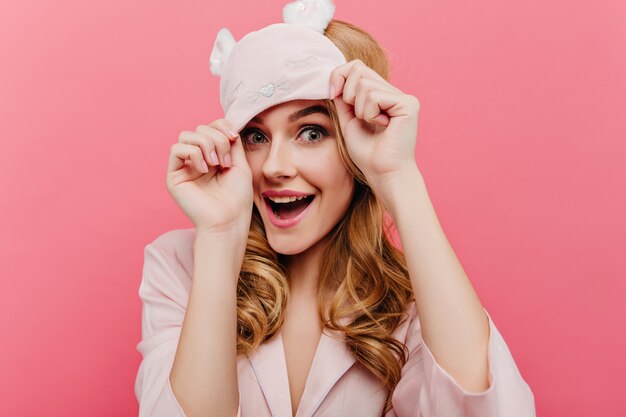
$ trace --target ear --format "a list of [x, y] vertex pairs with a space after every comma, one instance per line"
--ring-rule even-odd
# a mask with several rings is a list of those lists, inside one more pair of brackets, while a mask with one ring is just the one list
[[323, 34], [326, 28], [333, 17], [335, 10], [335, 6], [331, 0], [297, 0], [284, 6], [283, 11], [283, 22], [303, 25], [313, 29]]
[[218, 33], [210, 57], [210, 70], [213, 75], [220, 76], [224, 65], [228, 58], [236, 43], [236, 42], [231, 32], [226, 28], [222, 28]]

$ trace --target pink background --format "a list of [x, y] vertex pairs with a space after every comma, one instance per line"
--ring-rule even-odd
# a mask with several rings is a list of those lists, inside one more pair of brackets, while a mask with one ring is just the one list
[[[379, 2], [337, 0], [336, 17], [365, 27], [388, 49], [392, 63], [391, 83], [421, 99], [417, 159], [441, 222], [482, 301], [506, 340], [521, 371], [534, 392], [539, 416], [626, 416], [626, 260], [626, 194], [626, 124], [626, 2], [602, 1], [386, 1], [392, 8], [382, 10]], [[133, 416], [138, 412], [133, 385], [141, 357], [135, 348], [141, 337], [141, 306], [138, 294], [145, 245], [167, 230], [192, 226], [165, 190], [165, 173], [170, 146], [181, 132], [223, 117], [218, 98], [219, 79], [209, 73], [209, 56], [217, 31], [226, 25], [238, 39], [248, 32], [282, 20], [283, 1], [187, 2], [145, 1], [2, 1], [0, 5], [0, 235], [0, 328], [2, 336], [0, 347], [0, 416]]]

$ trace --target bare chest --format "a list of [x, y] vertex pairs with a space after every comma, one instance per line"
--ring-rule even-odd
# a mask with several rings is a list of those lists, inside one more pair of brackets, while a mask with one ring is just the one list
[[321, 336], [321, 323], [317, 317], [316, 311], [308, 314], [292, 315], [290, 318], [285, 320], [281, 332], [285, 355], [293, 416], [296, 414], [305, 385]]

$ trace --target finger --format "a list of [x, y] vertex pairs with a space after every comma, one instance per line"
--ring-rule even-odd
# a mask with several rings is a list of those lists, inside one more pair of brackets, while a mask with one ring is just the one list
[[348, 104], [343, 101], [342, 96], [338, 96], [333, 101], [335, 104], [339, 121], [342, 128], [347, 126], [348, 122], [356, 117], [354, 113], [354, 108], [352, 105]]
[[231, 145], [231, 153], [233, 165], [239, 167], [249, 167], [245, 154], [245, 151], [240, 137], [237, 137]]
[[374, 101], [381, 111], [381, 113], [385, 113], [390, 118], [412, 116], [418, 113], [419, 107], [419, 103], [416, 97], [402, 93], [399, 94], [394, 92], [384, 91], [376, 91], [371, 93], [373, 101]]
[[388, 81], [372, 68], [359, 59], [357, 59], [355, 64], [355, 68], [359, 68], [357, 69], [365, 76], [372, 79], [380, 81], [384, 83], [388, 83]]
[[331, 72], [329, 82], [330, 86], [334, 87], [335, 95], [330, 98], [334, 98], [343, 93], [344, 86], [351, 73], [358, 70], [362, 77], [365, 77], [377, 82], [386, 88], [400, 92], [400, 90], [393, 86], [378, 73], [359, 59], [356, 59], [337, 67]]
[[[398, 92], [400, 91], [385, 80], [372, 69], [364, 64], [357, 62], [352, 68], [344, 86], [343, 97], [344, 101], [350, 104], [356, 104], [357, 97], [360, 91], [366, 91], [375, 89], [393, 92]], [[357, 117], [359, 114], [357, 111]]]
[[[355, 115], [363, 120], [364, 116], [363, 114], [365, 107], [365, 102], [369, 94], [373, 91], [381, 90], [380, 91], [396, 92], [398, 90], [385, 81], [381, 81], [377, 79], [368, 77], [370, 75], [366, 75], [361, 77], [355, 87], [355, 97], [354, 99]], [[344, 94], [344, 101], [346, 100], [346, 96]]]
[[355, 64], [358, 60], [354, 60], [338, 66], [332, 70], [330, 75], [329, 80], [330, 87], [334, 87], [334, 93], [332, 99], [341, 95], [343, 91], [344, 85], [347, 79], [351, 69]]
[[361, 82], [362, 75], [357, 69], [356, 63], [350, 71], [344, 83], [341, 94], [343, 98], [344, 102], [354, 105], [356, 96], [357, 85]]
[[219, 130], [232, 142], [238, 137], [238, 133], [235, 129], [234, 124], [230, 121], [226, 119], [222, 118], [223, 119], [218, 119], [208, 125]]
[[209, 154], [214, 165], [227, 166], [225, 159], [225, 154], [229, 152], [230, 148], [230, 142], [227, 136], [220, 130], [208, 125], [199, 125], [196, 129], [196, 133], [199, 134], [202, 139], [213, 148], [215, 155]]
[[[190, 169], [194, 169], [200, 173], [206, 173], [210, 170], [204, 168], [202, 163], [204, 162], [200, 148], [196, 145], [180, 143], [174, 143], [171, 147], [168, 165], [168, 173], [174, 172], [179, 170], [187, 165]], [[188, 166], [186, 163], [187, 161], [192, 161]]]
[[356, 87], [356, 94], [354, 102], [354, 112], [357, 118], [362, 119], [364, 118], [365, 103], [372, 89], [368, 81], [363, 78], [360, 83]]
[[368, 85], [373, 89], [381, 90], [386, 91], [393, 92], [402, 93], [402, 91], [385, 80], [373, 77], [366, 74], [362, 79], [362, 81], [367, 81]]
[[383, 126], [387, 126], [390, 120], [388, 116], [382, 112], [381, 108], [378, 105], [377, 97], [380, 92], [372, 90], [364, 96], [366, 97], [362, 104], [363, 120], [371, 124], [377, 124]]
[[207, 163], [208, 166], [215, 166], [220, 164], [217, 158], [217, 154], [215, 150], [215, 146], [213, 141], [204, 135], [200, 133], [188, 131], [184, 131], [180, 133], [178, 143], [191, 144], [199, 147], [202, 153], [203, 160]]
[[[227, 137], [229, 141], [231, 146], [239, 135], [235, 128], [234, 123], [224, 118], [215, 120], [210, 126], [214, 127], [222, 132]], [[229, 155], [231, 151], [226, 151], [224, 158], [227, 165], [225, 166], [232, 166], [232, 155]]]

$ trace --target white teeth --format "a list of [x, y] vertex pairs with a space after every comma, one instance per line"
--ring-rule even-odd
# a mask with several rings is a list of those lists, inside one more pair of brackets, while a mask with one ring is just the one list
[[306, 196], [298, 196], [300, 197], [292, 196], [276, 196], [272, 197], [267, 197], [267, 198], [276, 203], [287, 203], [306, 198]]

